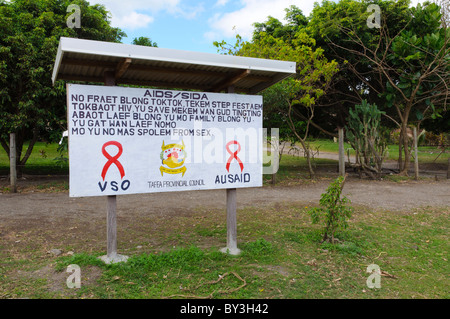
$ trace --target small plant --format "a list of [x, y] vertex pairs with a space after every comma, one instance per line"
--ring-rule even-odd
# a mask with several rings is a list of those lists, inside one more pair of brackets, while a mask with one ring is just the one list
[[271, 242], [268, 241], [262, 238], [263, 239], [257, 239], [256, 241], [247, 243], [243, 245], [244, 255], [248, 257], [258, 259], [258, 260], [265, 259], [270, 259], [275, 249], [274, 248]]
[[334, 244], [335, 240], [334, 235], [338, 229], [345, 229], [347, 226], [347, 219], [351, 217], [353, 210], [351, 206], [345, 205], [351, 201], [345, 196], [341, 197], [346, 177], [341, 176], [331, 183], [326, 192], [322, 194], [319, 202], [321, 207], [312, 208], [307, 212], [311, 215], [312, 221], [315, 224], [321, 222], [325, 224], [324, 232], [322, 242], [328, 241]]
[[57, 150], [61, 156], [54, 158], [54, 161], [62, 168], [68, 164], [68, 158], [64, 156], [67, 154], [68, 150], [68, 140], [63, 134], [63, 138], [60, 141]]
[[355, 105], [355, 109], [349, 109], [349, 116], [347, 119], [348, 124], [346, 128], [346, 136], [348, 141], [356, 152], [356, 162], [353, 166], [360, 172], [362, 171], [372, 179], [381, 179], [382, 165], [387, 155], [386, 134], [386, 130], [381, 127], [381, 115], [385, 113], [380, 111], [375, 104], [370, 104], [364, 99], [360, 105]]

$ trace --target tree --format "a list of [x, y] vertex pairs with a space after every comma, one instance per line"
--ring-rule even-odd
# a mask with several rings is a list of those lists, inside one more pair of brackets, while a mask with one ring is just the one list
[[255, 28], [253, 34], [253, 40], [259, 39], [259, 35], [263, 33], [273, 36], [275, 38], [282, 38], [286, 42], [290, 42], [290, 40], [296, 37], [296, 33], [300, 30], [306, 27], [308, 23], [308, 19], [304, 15], [301, 9], [293, 5], [286, 9], [285, 10], [286, 14], [285, 16], [286, 24], [284, 24], [276, 18], [269, 16], [266, 22], [260, 23], [254, 23]]
[[[449, 96], [450, 71], [449, 60], [450, 52], [448, 27], [441, 27], [440, 7], [432, 3], [418, 4], [416, 8], [408, 8], [410, 1], [377, 1], [382, 11], [382, 21], [380, 29], [371, 29], [367, 27], [367, 19], [370, 13], [364, 12], [368, 2], [362, 1], [341, 0], [338, 4], [324, 3], [328, 7], [346, 9], [348, 10], [330, 11], [337, 16], [328, 17], [329, 24], [318, 18], [311, 20], [311, 26], [319, 27], [317, 32], [324, 31], [324, 39], [333, 55], [339, 57], [345, 67], [343, 85], [338, 86], [339, 93], [352, 98], [366, 99], [372, 103], [379, 105], [389, 118], [401, 129], [399, 153], [400, 174], [407, 174], [410, 161], [409, 143], [407, 133], [408, 126], [412, 121], [417, 125], [428, 117], [439, 117], [441, 112], [445, 111]], [[329, 14], [323, 12], [321, 8], [315, 8], [315, 14]]]
[[[438, 6], [434, 4], [428, 4], [423, 7], [419, 4], [411, 10], [413, 17], [403, 31], [390, 37], [383, 27], [380, 32], [382, 36], [386, 37], [389, 42], [382, 51], [382, 56], [373, 50], [368, 49], [361, 55], [372, 63], [373, 67], [386, 82], [386, 90], [378, 95], [387, 101], [385, 105], [389, 108], [393, 107], [396, 111], [400, 129], [400, 143], [399, 164], [401, 174], [407, 175], [410, 162], [409, 138], [406, 133], [410, 122], [416, 122], [417, 127], [422, 120], [428, 117], [434, 118], [440, 116], [441, 112], [446, 110], [446, 106], [449, 100], [450, 72], [450, 48], [449, 44], [450, 30], [443, 28], [439, 28], [441, 19]], [[353, 37], [352, 41], [359, 44], [364, 50], [365, 44]], [[404, 160], [402, 161], [402, 149], [404, 154]]]
[[[234, 47], [224, 42], [215, 42], [215, 45], [225, 53], [243, 56], [290, 61], [296, 62], [297, 70], [296, 75], [277, 84], [263, 91], [265, 110], [269, 110], [286, 119], [286, 123], [292, 133], [302, 145], [307, 160], [310, 177], [314, 178], [315, 174], [311, 162], [311, 151], [307, 139], [314, 114], [314, 108], [316, 100], [323, 96], [332, 77], [337, 71], [337, 63], [326, 59], [321, 48], [316, 48], [314, 39], [308, 36], [303, 27], [296, 24], [304, 21], [300, 10], [295, 7], [286, 10], [287, 14], [288, 24], [284, 25], [274, 18], [269, 17], [267, 22], [257, 25], [251, 42], [245, 42], [238, 36]], [[305, 125], [299, 125], [299, 120], [303, 121]], [[270, 116], [266, 112], [265, 116]]]
[[[56, 138], [55, 130], [61, 132], [65, 124], [65, 87], [63, 82], [58, 80], [53, 87], [51, 80], [51, 76], [58, 45], [59, 38], [63, 36], [114, 42], [119, 42], [125, 34], [119, 29], [110, 26], [109, 14], [103, 5], [90, 5], [87, 1], [81, 0], [70, 1], [40, 0], [13, 0], [9, 2], [0, 1], [0, 70], [0, 143], [9, 156], [9, 133], [16, 132], [16, 146], [18, 174], [27, 161], [39, 137]], [[67, 12], [68, 5], [73, 3], [80, 6], [81, 12], [81, 28], [67, 28], [66, 20], [72, 12]], [[21, 153], [26, 140], [30, 140], [24, 155]]]
[[138, 38], [134, 38], [132, 42], [133, 45], [137, 45], [153, 47], [157, 47], [157, 43], [152, 41], [151, 39], [147, 37], [142, 36]]
[[[324, 50], [324, 55], [330, 60], [336, 60], [339, 64], [339, 72], [333, 77], [328, 92], [317, 102], [318, 110], [316, 117], [321, 119], [321, 123], [329, 122], [331, 126], [344, 127], [349, 114], [348, 110], [365, 99], [384, 108], [384, 104], [378, 94], [384, 91], [385, 84], [373, 71], [371, 64], [360, 56], [340, 47], [359, 51], [360, 47], [349, 40], [348, 36], [343, 30], [351, 30], [351, 34], [363, 40], [367, 47], [374, 49], [378, 43], [377, 29], [368, 28], [367, 20], [371, 12], [367, 12], [368, 5], [374, 1], [341, 0], [337, 2], [333, 1], [324, 1], [320, 4], [316, 2], [307, 27], [308, 32], [316, 41], [317, 45]], [[383, 22], [387, 24], [389, 31], [395, 33], [400, 31], [408, 17], [409, 0], [400, 0], [398, 1], [384, 1], [380, 4], [382, 12]], [[383, 109], [388, 117], [397, 115]]]

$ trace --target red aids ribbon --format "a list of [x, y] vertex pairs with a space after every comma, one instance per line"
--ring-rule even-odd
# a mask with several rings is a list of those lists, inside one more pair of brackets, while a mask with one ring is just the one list
[[[119, 170], [122, 179], [125, 175], [124, 168], [118, 160], [118, 158], [122, 155], [123, 151], [122, 145], [118, 142], [114, 141], [110, 141], [105, 143], [102, 148], [102, 153], [108, 160], [108, 161], [104, 166], [101, 175], [104, 181], [107, 172], [109, 168], [114, 163]], [[106, 150], [106, 146], [114, 145], [118, 148], [118, 152], [115, 156], [111, 156]]]
[[[226, 166], [227, 171], [229, 172], [229, 170], [230, 164], [233, 159], [236, 159], [240, 166], [241, 170], [241, 172], [243, 171], [244, 167], [243, 163], [237, 155], [240, 151], [241, 150], [241, 146], [238, 141], [233, 140], [235, 141], [231, 141], [226, 144], [226, 148], [227, 152], [231, 155], [228, 160]], [[232, 145], [235, 144], [239, 147], [238, 148], [235, 152], [233, 152], [229, 149], [230, 145]]]

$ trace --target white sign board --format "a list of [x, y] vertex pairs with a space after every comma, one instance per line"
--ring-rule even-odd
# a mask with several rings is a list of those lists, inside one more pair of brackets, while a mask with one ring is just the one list
[[175, 191], [251, 187], [262, 187], [263, 140], [262, 119], [262, 96], [195, 92], [119, 87], [76, 85], [68, 84], [67, 94], [68, 106], [70, 197], [115, 195]]

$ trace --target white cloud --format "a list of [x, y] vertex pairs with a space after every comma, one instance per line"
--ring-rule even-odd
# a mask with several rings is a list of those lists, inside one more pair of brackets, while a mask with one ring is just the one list
[[[232, 12], [216, 14], [208, 20], [211, 29], [205, 36], [211, 36], [212, 32], [223, 35], [221, 37], [234, 37], [236, 33], [241, 35], [245, 39], [250, 39], [254, 29], [253, 23], [266, 21], [268, 16], [271, 16], [283, 21], [286, 13], [284, 9], [285, 9], [292, 5], [295, 5], [301, 9], [305, 15], [309, 15], [313, 8], [315, 0], [304, 0], [300, 1], [290, 0], [241, 0], [242, 8]], [[227, 1], [220, 0], [216, 3]]]
[[119, 16], [113, 16], [112, 19], [112, 25], [119, 26], [122, 28], [134, 29], [143, 28], [147, 27], [150, 22], [151, 24], [154, 20], [155, 19], [151, 16], [147, 15], [138, 13], [133, 11], [129, 14], [125, 16], [117, 17]]
[[224, 6], [230, 1], [228, 0], [217, 0], [217, 1], [215, 5], [216, 6]]
[[189, 20], [194, 19], [203, 12], [205, 11], [204, 4], [202, 3], [197, 4], [197, 5], [189, 7], [188, 8], [184, 6], [176, 6], [175, 9], [170, 12], [176, 16], [180, 16], [184, 18]]
[[106, 9], [110, 12], [112, 17], [111, 20], [113, 26], [123, 29], [133, 29], [146, 27], [150, 23], [154, 21], [154, 17], [158, 12], [162, 11], [175, 12], [181, 0], [163, 0], [165, 1], [157, 0], [96, 0], [91, 2], [105, 5]]
[[131, 29], [144, 28], [154, 21], [157, 14], [164, 11], [176, 17], [181, 17], [185, 19], [194, 19], [205, 10], [202, 2], [192, 5], [184, 4], [184, 0], [93, 0], [97, 3], [105, 5], [106, 9], [110, 12], [112, 17], [111, 21], [113, 26], [123, 29]]
[[203, 34], [204, 38], [208, 41], [212, 41], [210, 42], [221, 40], [220, 37], [221, 36], [218, 32], [212, 31], [208, 31]]
[[163, 0], [165, 1], [157, 0], [96, 0], [90, 2], [95, 3], [104, 4], [106, 8], [114, 14], [120, 15], [122, 12], [141, 11], [151, 12], [153, 14], [158, 12], [162, 10], [169, 10], [177, 7], [181, 0]]

